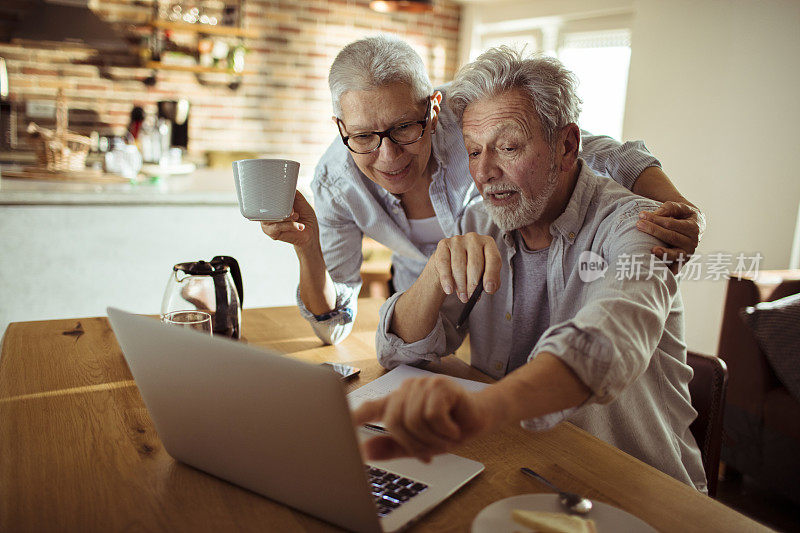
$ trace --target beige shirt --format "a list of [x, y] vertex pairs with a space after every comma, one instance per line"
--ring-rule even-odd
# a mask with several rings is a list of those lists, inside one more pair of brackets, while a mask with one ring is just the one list
[[[547, 266], [547, 291], [551, 325], [531, 349], [529, 360], [545, 350], [558, 356], [593, 392], [584, 406], [521, 422], [530, 430], [544, 430], [566, 419], [607, 442], [679, 480], [706, 492], [706, 480], [699, 449], [688, 427], [697, 415], [690, 402], [688, 384], [693, 374], [686, 362], [682, 301], [676, 278], [655, 257], [653, 275], [649, 275], [650, 249], [661, 242], [635, 228], [640, 211], [656, 209], [658, 203], [638, 197], [616, 183], [595, 175], [581, 160], [578, 181], [565, 211], [550, 227], [553, 240], [549, 248]], [[513, 235], [498, 229], [479, 204], [468, 208], [459, 229], [493, 236], [503, 258], [500, 289], [492, 295], [484, 294], [473, 310], [468, 320], [472, 365], [498, 380], [508, 372], [512, 346], [515, 281], [511, 264], [516, 251]], [[398, 294], [384, 304], [376, 340], [379, 360], [386, 367], [431, 360], [452, 353], [463, 341], [466, 331], [457, 332], [454, 325], [464, 305], [451, 295], [444, 303], [436, 326], [426, 338], [408, 345], [388, 331]], [[609, 266], [603, 276], [590, 282], [580, 268], [587, 252], [592, 252]], [[636, 257], [645, 266], [634, 279], [618, 275]]]

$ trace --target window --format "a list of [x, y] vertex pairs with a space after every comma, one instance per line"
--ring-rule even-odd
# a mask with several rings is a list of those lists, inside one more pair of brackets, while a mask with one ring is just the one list
[[477, 39], [472, 40], [477, 45], [470, 53], [470, 59], [476, 58], [483, 50], [503, 44], [519, 49], [524, 45], [527, 52], [538, 52], [557, 57], [569, 69], [574, 72], [579, 81], [578, 94], [583, 101], [582, 112], [579, 121], [581, 128], [596, 134], [608, 135], [621, 140], [631, 48], [629, 15], [565, 20], [555, 18], [519, 20], [476, 26]]
[[626, 30], [613, 30], [609, 31], [570, 33], [564, 34], [557, 55], [567, 68], [574, 72], [579, 81], [578, 93], [584, 102], [580, 120], [580, 125], [583, 129], [599, 134], [605, 134], [621, 140], [630, 56], [630, 32]]

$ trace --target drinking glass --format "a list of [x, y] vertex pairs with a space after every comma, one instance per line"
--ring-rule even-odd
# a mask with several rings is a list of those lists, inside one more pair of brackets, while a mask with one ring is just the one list
[[210, 314], [202, 311], [192, 310], [180, 310], [166, 313], [161, 316], [161, 321], [166, 324], [173, 326], [183, 327], [202, 331], [210, 335], [212, 334], [212, 323]]

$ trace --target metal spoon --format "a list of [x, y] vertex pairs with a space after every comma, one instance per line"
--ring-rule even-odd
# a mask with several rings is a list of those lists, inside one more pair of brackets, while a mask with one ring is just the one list
[[591, 511], [593, 506], [592, 501], [577, 494], [569, 492], [563, 491], [546, 479], [532, 470], [523, 466], [520, 470], [525, 474], [535, 478], [557, 492], [559, 496], [560, 503], [570, 511], [579, 514], [586, 514]]

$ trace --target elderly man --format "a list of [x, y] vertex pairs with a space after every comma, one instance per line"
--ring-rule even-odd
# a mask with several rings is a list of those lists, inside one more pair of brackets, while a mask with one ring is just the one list
[[[392, 434], [366, 442], [366, 450], [373, 459], [409, 455], [424, 459], [505, 424], [518, 421], [530, 429], [545, 429], [565, 419], [681, 481], [705, 491], [706, 483], [699, 450], [688, 428], [695, 416], [687, 387], [693, 371], [686, 364], [681, 297], [675, 277], [660, 260], [650, 261], [654, 269], [621, 281], [614, 272], [637, 254], [647, 260], [657, 240], [636, 229], [641, 214], [658, 206], [595, 174], [579, 157], [578, 103], [573, 75], [553, 58], [524, 59], [508, 48], [488, 50], [460, 72], [450, 91], [450, 105], [461, 122], [470, 171], [484, 202], [469, 207], [460, 225], [461, 235], [442, 240], [417, 281], [407, 291], [390, 298], [382, 308], [376, 346], [383, 366], [430, 361], [453, 352], [469, 331], [472, 365], [500, 381], [478, 393], [469, 393], [444, 378], [411, 380], [386, 399], [366, 404], [353, 415], [357, 423], [383, 419]], [[453, 325], [463, 306], [453, 295], [467, 295], [482, 281], [486, 292], [471, 314], [465, 330]], [[609, 268], [603, 277], [580, 267], [587, 259]]]
[[[299, 260], [298, 306], [321, 340], [333, 344], [344, 338], [352, 327], [360, 285], [361, 241], [365, 234], [393, 250], [394, 288], [405, 291], [417, 278], [440, 239], [457, 234], [457, 223], [467, 206], [480, 198], [470, 179], [460, 128], [444, 102], [446, 86], [434, 91], [420, 56], [405, 42], [381, 35], [353, 42], [340, 51], [330, 69], [329, 79], [336, 124], [340, 135], [320, 160], [312, 183], [316, 213], [298, 192], [290, 220], [274, 223], [262, 223], [263, 230], [269, 237], [293, 244]], [[621, 145], [610, 138], [584, 135], [582, 156], [590, 167], [642, 195], [667, 203], [642, 221], [642, 229], [657, 236], [671, 247], [659, 243], [653, 253], [666, 253], [672, 258], [695, 251], [703, 224], [701, 215], [681, 196], [640, 141]]]

